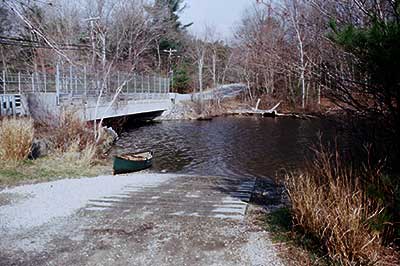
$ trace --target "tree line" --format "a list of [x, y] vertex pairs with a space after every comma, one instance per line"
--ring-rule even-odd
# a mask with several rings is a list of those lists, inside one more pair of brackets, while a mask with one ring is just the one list
[[328, 99], [341, 107], [363, 115], [381, 115], [394, 126], [400, 124], [398, 79], [399, 1], [383, 0], [378, 1], [300, 0], [249, 0], [249, 7], [235, 26], [230, 40], [224, 41], [212, 25], [205, 26], [202, 33], [193, 34], [189, 32], [191, 24], [183, 25], [179, 17], [186, 7], [183, 0], [101, 0], [51, 1], [21, 0], [15, 1], [5, 0], [0, 2], [0, 62], [2, 69], [33, 69], [37, 71], [51, 71], [56, 63], [79, 65], [87, 65], [96, 70], [104, 70], [111, 66], [119, 71], [148, 72], [174, 76], [172, 89], [178, 92], [195, 92], [227, 83], [242, 82], [249, 88], [243, 97], [251, 101], [262, 95], [267, 95], [295, 109], [319, 108]]

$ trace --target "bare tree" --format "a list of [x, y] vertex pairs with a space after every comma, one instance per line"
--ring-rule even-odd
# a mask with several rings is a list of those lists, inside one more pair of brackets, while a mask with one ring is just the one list
[[200, 97], [199, 98], [201, 109], [202, 112], [203, 108], [203, 93], [204, 75], [205, 59], [207, 52], [208, 48], [209, 34], [207, 27], [205, 27], [205, 31], [199, 36], [195, 36], [190, 39], [189, 44], [189, 54], [192, 59], [195, 63], [197, 67], [197, 78]]

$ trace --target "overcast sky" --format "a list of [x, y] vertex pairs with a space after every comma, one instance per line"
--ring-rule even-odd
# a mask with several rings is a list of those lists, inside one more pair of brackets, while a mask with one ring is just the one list
[[231, 32], [232, 28], [238, 20], [240, 20], [241, 16], [245, 9], [251, 5], [256, 0], [185, 0], [187, 7], [181, 15], [181, 20], [184, 24], [194, 22], [194, 24], [190, 30], [195, 33], [200, 33], [204, 31], [205, 24], [210, 25], [214, 25], [222, 36], [222, 38], [227, 38], [231, 37]]

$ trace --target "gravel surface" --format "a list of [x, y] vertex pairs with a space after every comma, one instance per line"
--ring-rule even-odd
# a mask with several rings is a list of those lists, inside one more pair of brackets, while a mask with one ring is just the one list
[[247, 265], [252, 266], [283, 265], [267, 232], [253, 223], [250, 215], [246, 214], [247, 207], [252, 206], [250, 200], [255, 184], [254, 180], [246, 179], [178, 175], [166, 174], [141, 173], [124, 176], [102, 176], [94, 178], [71, 179], [33, 185], [29, 185], [3, 190], [0, 194], [3, 203], [0, 207], [0, 265], [86, 265], [169, 265], [220, 265], [226, 266]]
[[172, 175], [142, 174], [134, 174], [136, 175], [112, 176], [101, 176], [94, 178], [72, 179], [68, 179], [51, 182], [32, 185], [26, 185], [1, 191], [0, 198], [5, 196], [9, 197], [14, 194], [14, 197], [22, 198], [25, 200], [21, 200], [15, 204], [0, 205], [0, 231], [10, 232], [42, 225], [57, 217], [64, 217], [72, 215], [74, 212], [88, 204], [89, 200], [107, 196], [111, 196], [123, 192], [125, 186], [130, 185], [141, 186], [152, 185], [156, 185], [173, 177]]

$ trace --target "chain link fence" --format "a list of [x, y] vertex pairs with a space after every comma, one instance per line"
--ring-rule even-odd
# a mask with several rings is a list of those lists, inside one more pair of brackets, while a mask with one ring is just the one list
[[87, 97], [108, 97], [113, 96], [119, 91], [118, 97], [128, 96], [132, 100], [148, 100], [169, 99], [170, 83], [170, 79], [166, 77], [162, 77], [154, 75], [142, 75], [135, 73], [127, 73], [116, 71], [105, 73], [87, 71], [86, 67], [80, 68], [72, 67], [62, 68], [57, 65], [54, 70], [47, 73], [35, 72], [10, 71], [2, 70], [0, 73], [0, 94], [17, 94], [40, 93], [55, 93], [57, 98], [58, 103], [69, 99]]

